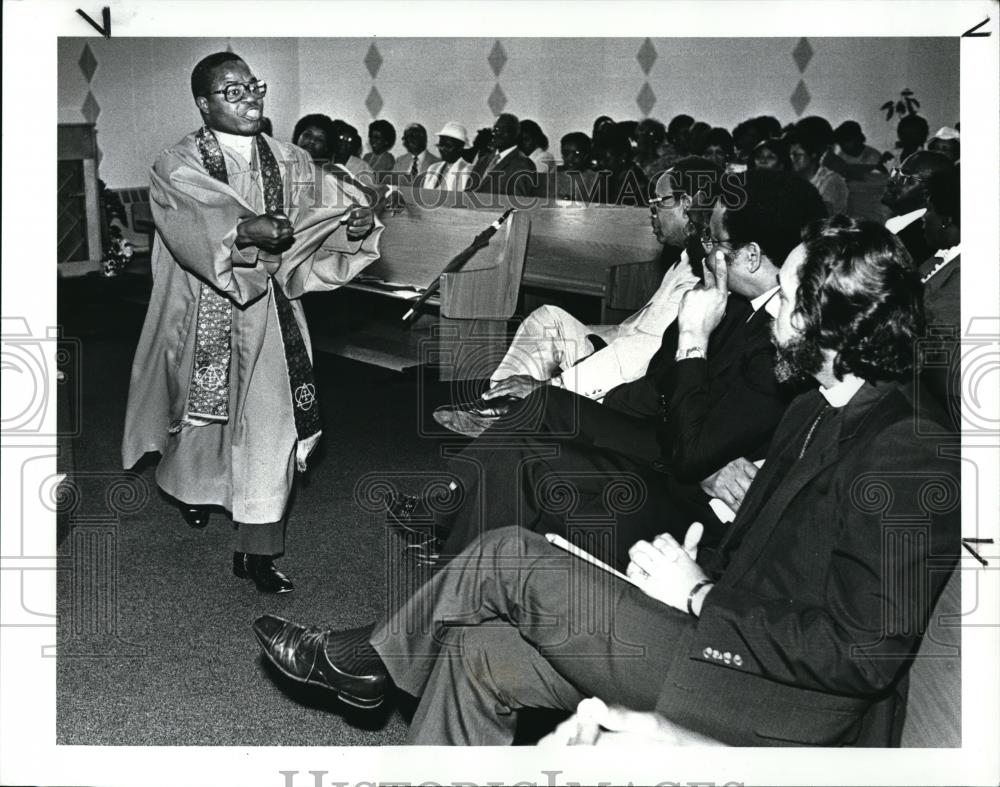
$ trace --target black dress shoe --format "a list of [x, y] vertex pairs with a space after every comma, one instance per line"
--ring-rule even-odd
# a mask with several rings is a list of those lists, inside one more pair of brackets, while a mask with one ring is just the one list
[[[390, 525], [396, 528], [423, 536], [427, 535], [427, 528], [434, 524], [433, 515], [427, 507], [422, 497], [413, 495], [394, 494], [386, 499], [386, 518]], [[423, 529], [417, 527], [422, 525]]]
[[183, 517], [186, 523], [191, 527], [197, 529], [202, 529], [206, 527], [209, 521], [210, 514], [208, 508], [196, 506], [182, 506], [181, 511]]
[[344, 702], [353, 706], [366, 709], [378, 707], [383, 701], [388, 677], [384, 667], [373, 659], [362, 668], [351, 663], [348, 657], [343, 664], [334, 664], [326, 654], [329, 637], [345, 636], [362, 641], [354, 632], [331, 632], [315, 626], [304, 627], [271, 615], [264, 615], [253, 623], [254, 633], [270, 662], [283, 674], [292, 680], [332, 691]]
[[249, 579], [253, 581], [258, 591], [263, 593], [278, 594], [291, 592], [294, 588], [292, 581], [273, 565], [273, 559], [269, 556], [248, 554], [240, 552], [233, 552], [233, 572], [236, 577]]
[[432, 414], [435, 421], [449, 430], [471, 437], [477, 437], [500, 418], [505, 415], [521, 400], [510, 396], [503, 396], [492, 399], [478, 399], [474, 401], [438, 407]]

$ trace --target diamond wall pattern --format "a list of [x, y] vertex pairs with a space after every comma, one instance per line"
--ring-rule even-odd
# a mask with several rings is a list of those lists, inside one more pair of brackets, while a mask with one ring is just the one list
[[493, 46], [487, 60], [495, 77], [499, 77], [502, 70], [508, 59], [507, 55], [504, 48], [498, 39]]
[[377, 88], [373, 85], [370, 90], [368, 95], [364, 104], [374, 119], [375, 117], [376, 119], [384, 104], [383, 100]]
[[648, 76], [656, 60], [658, 55], [654, 45], [650, 39], [646, 37], [637, 54], [637, 60], [644, 75]]
[[97, 101], [92, 92], [88, 90], [83, 106], [81, 107], [81, 111], [88, 123], [95, 124], [100, 113], [101, 109]]
[[656, 97], [654, 92], [647, 81], [645, 82], [639, 92], [636, 102], [644, 116], [648, 116], [656, 102]]
[[80, 68], [86, 79], [88, 84], [92, 82], [94, 74], [96, 71], [98, 63], [89, 45], [85, 45], [78, 62]]
[[494, 115], [500, 115], [507, 103], [507, 98], [499, 84], [496, 84], [487, 101], [488, 106]]
[[384, 60], [374, 41], [368, 49], [363, 61], [372, 79], [376, 79], [379, 71]]
[[793, 50], [792, 55], [800, 73], [804, 73], [810, 62], [814, 53], [810, 43], [807, 38], [803, 37], [799, 41]]
[[800, 79], [790, 99], [790, 103], [795, 111], [797, 116], [801, 116], [803, 112], [811, 101], [811, 97], [804, 81]]

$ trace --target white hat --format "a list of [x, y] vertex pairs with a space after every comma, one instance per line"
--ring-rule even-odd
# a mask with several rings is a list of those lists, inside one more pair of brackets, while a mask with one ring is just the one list
[[466, 129], [463, 125], [453, 122], [449, 122], [438, 132], [438, 136], [443, 136], [452, 138], [460, 141], [464, 144], [468, 145], [468, 137]]
[[954, 128], [945, 126], [939, 129], [935, 134], [933, 138], [944, 140], [960, 139], [960, 133]]

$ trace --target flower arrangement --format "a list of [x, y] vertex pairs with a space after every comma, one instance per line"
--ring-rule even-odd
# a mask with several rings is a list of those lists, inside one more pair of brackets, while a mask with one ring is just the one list
[[108, 277], [117, 276], [128, 264], [134, 253], [133, 245], [124, 238], [121, 227], [113, 222], [109, 228], [109, 239], [102, 261], [102, 270], [104, 275]]

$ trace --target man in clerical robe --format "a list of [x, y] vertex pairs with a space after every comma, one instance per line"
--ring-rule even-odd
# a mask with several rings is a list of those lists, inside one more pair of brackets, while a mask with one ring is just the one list
[[122, 451], [124, 467], [131, 467], [148, 451], [162, 454], [155, 476], [161, 489], [180, 503], [185, 519], [194, 527], [206, 526], [208, 505], [229, 510], [236, 525], [233, 570], [237, 577], [251, 579], [261, 592], [282, 593], [294, 589], [290, 580], [274, 566], [273, 559], [283, 553], [286, 510], [296, 470], [302, 471], [319, 438], [321, 425], [308, 331], [299, 299], [306, 292], [336, 289], [378, 258], [379, 225], [363, 191], [322, 173], [304, 150], [259, 133], [267, 84], [257, 79], [242, 58], [224, 51], [203, 59], [191, 74], [192, 91], [205, 125], [159, 155], [151, 173], [150, 201], [156, 229], [152, 255], [153, 286], [148, 311], [133, 364]]

